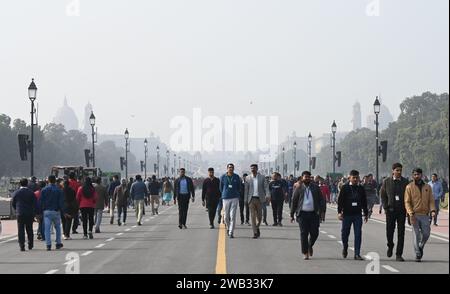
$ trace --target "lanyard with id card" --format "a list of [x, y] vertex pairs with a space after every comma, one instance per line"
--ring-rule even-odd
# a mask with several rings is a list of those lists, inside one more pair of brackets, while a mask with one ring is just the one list
[[232, 181], [232, 177], [227, 176], [228, 184], [228, 188], [232, 189], [233, 188]]

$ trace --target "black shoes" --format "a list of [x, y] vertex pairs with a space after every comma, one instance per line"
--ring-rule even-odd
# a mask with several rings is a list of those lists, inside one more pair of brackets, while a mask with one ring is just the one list
[[260, 236], [260, 231], [258, 227], [257, 232], [257, 234], [256, 234], [259, 239]]
[[278, 223], [275, 222], [272, 226], [278, 226]]
[[419, 247], [420, 253], [419, 258], [420, 256], [420, 260], [423, 256], [423, 247]]
[[93, 234], [94, 233], [90, 232], [89, 232], [88, 236], [89, 234], [89, 239], [93, 239]]
[[33, 244], [28, 244], [28, 249], [31, 250], [34, 248]]
[[402, 256], [396, 256], [396, 261], [400, 262], [404, 262], [405, 261]]
[[359, 261], [365, 260], [359, 255], [355, 255], [354, 258], [356, 260], [361, 260]]
[[63, 248], [63, 244], [62, 243], [60, 244], [56, 244], [56, 249], [58, 249], [58, 250], [62, 248]]
[[313, 254], [313, 247], [311, 246], [309, 246], [308, 251], [309, 256], [311, 256], [312, 258]]
[[234, 235], [232, 234], [229, 235], [230, 238], [234, 238]]
[[416, 257], [415, 261], [417, 262], [421, 262], [421, 257], [422, 256], [416, 255]]
[[20, 246], [20, 251], [25, 251], [25, 246]]
[[140, 226], [142, 225], [141, 222], [138, 222], [137, 225]]
[[120, 221], [118, 222], [118, 226], [121, 226], [122, 225]]
[[185, 225], [182, 226], [184, 227], [182, 228], [187, 229], [187, 226]]
[[267, 221], [262, 222], [267, 226], [268, 226], [268, 225]]
[[254, 234], [253, 239], [255, 239], [259, 238], [258, 234]]
[[392, 257], [393, 253], [393, 247], [388, 247], [387, 253], [387, 257], [390, 257], [388, 258]]
[[211, 224], [210, 227], [210, 229], [214, 229], [215, 228], [213, 224]]
[[343, 258], [347, 258], [348, 254], [348, 252], [347, 248], [344, 248], [342, 252], [342, 254]]
[[51, 247], [49, 244], [47, 247], [46, 245], [46, 250], [49, 251], [51, 251]]
[[101, 229], [95, 229], [95, 233], [101, 233], [100, 230]]
[[178, 225], [179, 229], [182, 229], [182, 225]]
[[75, 230], [76, 231], [72, 231], [72, 234], [77, 234], [79, 233]]
[[280, 223], [279, 221], [278, 226], [282, 227], [283, 226], [281, 222]]

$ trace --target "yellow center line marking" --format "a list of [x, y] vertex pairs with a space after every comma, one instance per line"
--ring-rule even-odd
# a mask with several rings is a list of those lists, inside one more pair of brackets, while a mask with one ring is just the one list
[[[226, 231], [225, 226], [222, 222], [219, 226], [219, 232], [217, 250], [217, 256], [215, 273], [218, 274], [225, 274], [227, 273], [226, 268]], [[223, 215], [222, 218], [223, 220]]]

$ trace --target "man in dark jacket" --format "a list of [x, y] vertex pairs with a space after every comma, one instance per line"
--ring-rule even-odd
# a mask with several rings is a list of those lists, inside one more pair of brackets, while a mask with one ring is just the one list
[[367, 223], [368, 219], [368, 212], [366, 195], [363, 187], [359, 183], [359, 172], [355, 170], [351, 170], [349, 177], [349, 182], [343, 185], [340, 191], [338, 199], [338, 219], [342, 221], [342, 229], [341, 234], [343, 246], [342, 254], [345, 259], [348, 254], [348, 239], [352, 224], [354, 228], [354, 244], [355, 251], [354, 260], [364, 260], [360, 255], [360, 250], [362, 239], [362, 222], [361, 209], [364, 213], [364, 222]]
[[286, 192], [283, 181], [282, 182], [281, 176], [278, 172], [274, 172], [272, 176], [272, 180], [269, 184], [269, 188], [270, 192], [272, 209], [273, 213], [273, 217], [274, 221], [273, 226], [282, 226], [282, 221], [283, 203], [286, 198], [285, 196]]
[[219, 186], [220, 182], [218, 178], [214, 176], [214, 169], [209, 167], [208, 171], [209, 177], [204, 180], [202, 188], [202, 205], [207, 207], [209, 216], [210, 226], [211, 229], [214, 229], [214, 221], [218, 204], [220, 200], [221, 195]]
[[26, 230], [28, 241], [28, 247], [30, 251], [33, 247], [33, 241], [34, 237], [33, 230], [33, 221], [35, 216], [36, 210], [36, 199], [34, 194], [32, 190], [28, 188], [28, 181], [25, 177], [19, 181], [21, 186], [14, 194], [12, 200], [12, 205], [16, 212], [18, 228], [18, 240], [21, 251], [25, 251], [25, 230]]
[[405, 260], [402, 257], [404, 245], [405, 226], [406, 216], [406, 211], [404, 201], [404, 196], [406, 187], [409, 183], [407, 179], [402, 176], [402, 166], [399, 162], [392, 165], [392, 177], [389, 177], [384, 180], [380, 191], [382, 202], [386, 215], [386, 226], [387, 244], [388, 248], [387, 253], [387, 257], [392, 257], [394, 245], [393, 239], [396, 225], [397, 223], [397, 231], [398, 237], [397, 237], [396, 260], [401, 262]]
[[181, 167], [180, 172], [180, 176], [175, 180], [174, 187], [174, 205], [178, 200], [179, 216], [179, 229], [187, 229], [186, 225], [187, 215], [189, 204], [189, 199], [192, 198], [192, 202], [194, 202], [195, 196], [195, 190], [192, 179], [185, 175], [185, 169]]
[[[240, 194], [239, 203], [240, 217], [241, 221], [241, 225], [244, 225], [244, 220], [245, 222], [245, 224], [250, 225], [249, 222], [250, 214], [249, 210], [249, 206], [247, 202], [245, 200], [245, 185], [246, 177], [249, 175], [246, 173], [244, 173], [242, 179]], [[245, 217], [244, 214], [244, 209], [245, 211]]]
[[324, 219], [326, 204], [319, 187], [313, 183], [311, 183], [311, 173], [305, 170], [302, 174], [302, 185], [295, 189], [293, 196], [290, 215], [291, 217], [291, 222], [294, 222], [295, 217], [299, 224], [300, 230], [301, 250], [305, 260], [308, 260], [313, 254], [313, 246], [318, 237], [319, 233], [320, 219]]

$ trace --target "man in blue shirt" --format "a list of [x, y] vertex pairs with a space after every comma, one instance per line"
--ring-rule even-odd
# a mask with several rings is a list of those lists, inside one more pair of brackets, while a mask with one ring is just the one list
[[179, 214], [179, 223], [178, 227], [181, 229], [187, 229], [186, 225], [188, 208], [189, 206], [189, 199], [191, 198], [193, 203], [195, 198], [195, 190], [192, 179], [185, 175], [185, 169], [181, 167], [180, 172], [180, 176], [175, 180], [174, 187], [174, 205], [178, 200]]
[[228, 230], [228, 234], [230, 238], [234, 238], [234, 230], [236, 217], [236, 213], [239, 202], [241, 183], [240, 177], [234, 173], [234, 164], [231, 163], [227, 165], [227, 173], [223, 175], [220, 180], [220, 191], [222, 195], [223, 202], [223, 206], [225, 210], [225, 223]]
[[438, 179], [437, 173], [433, 173], [432, 175], [432, 179], [428, 184], [431, 186], [434, 199], [435, 203], [435, 213], [434, 218], [430, 217], [430, 224], [432, 220], [433, 220], [434, 226], [438, 226], [437, 221], [437, 219], [439, 211], [440, 200], [443, 195], [443, 188], [442, 184]]
[[45, 239], [48, 252], [51, 250], [51, 226], [53, 222], [56, 232], [56, 249], [60, 249], [64, 246], [61, 242], [61, 213], [64, 208], [64, 195], [61, 189], [56, 186], [56, 178], [53, 174], [48, 177], [49, 185], [43, 189], [42, 188], [41, 195], [39, 201], [42, 212], [43, 211], [45, 231]]

